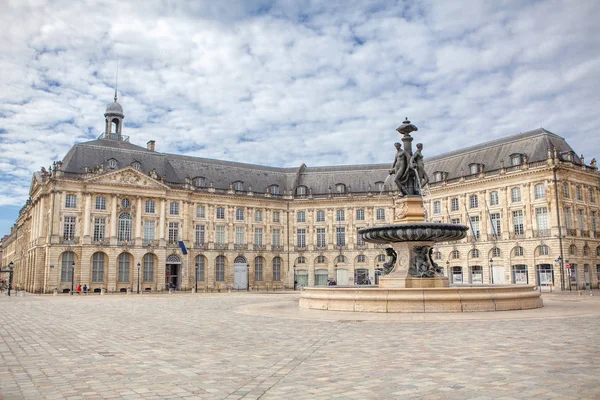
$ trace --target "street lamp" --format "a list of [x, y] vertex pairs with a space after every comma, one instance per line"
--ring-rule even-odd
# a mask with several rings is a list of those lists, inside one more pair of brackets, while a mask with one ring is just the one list
[[493, 258], [490, 258], [489, 262], [490, 264], [490, 283], [493, 284], [494, 284], [493, 273]]
[[198, 290], [198, 274], [199, 266], [198, 262], [196, 262], [195, 267], [195, 290], [196, 294]]
[[138, 262], [137, 265], [137, 294], [141, 293], [140, 292], [140, 262]]
[[8, 296], [10, 296], [12, 287], [13, 275], [13, 269], [14, 265], [12, 261], [11, 261], [8, 266], [9, 268], [9, 275], [8, 292]]
[[71, 281], [72, 285], [71, 286], [71, 290], [70, 294], [73, 295], [74, 287], [74, 277], [75, 263], [73, 260], [72, 265], [72, 277]]
[[294, 273], [293, 278], [294, 282], [293, 283], [293, 288], [295, 292], [296, 289], [297, 282], [296, 277], [296, 266], [294, 263], [293, 268]]

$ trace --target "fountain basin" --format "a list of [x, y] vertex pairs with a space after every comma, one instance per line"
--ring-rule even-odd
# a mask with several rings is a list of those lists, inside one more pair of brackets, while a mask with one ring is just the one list
[[303, 289], [299, 304], [301, 308], [336, 311], [398, 313], [468, 312], [522, 310], [538, 308], [543, 306], [541, 294], [535, 285], [478, 285], [464, 286], [425, 288], [347, 288], [325, 287], [308, 287]]
[[428, 223], [423, 222], [419, 223], [406, 223], [386, 225], [360, 229], [358, 234], [361, 234], [365, 241], [373, 243], [384, 244], [402, 242], [428, 241], [432, 242], [453, 241], [465, 238], [469, 228], [464, 225], [440, 223]]

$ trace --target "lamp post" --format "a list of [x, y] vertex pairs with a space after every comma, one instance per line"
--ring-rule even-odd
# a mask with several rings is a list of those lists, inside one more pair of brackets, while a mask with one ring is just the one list
[[296, 277], [297, 277], [296, 274], [296, 266], [294, 263], [293, 268], [294, 273], [293, 278], [293, 288], [295, 292], [296, 289], [297, 282]]
[[199, 266], [198, 262], [196, 262], [195, 267], [195, 290], [196, 294], [198, 290], [198, 272]]
[[70, 294], [73, 295], [74, 287], [74, 277], [75, 263], [73, 260], [72, 265], [72, 277], [71, 281], [72, 285], [71, 286], [71, 290]]
[[493, 258], [490, 258], [489, 262], [490, 264], [490, 283], [493, 284], [494, 284], [493, 273]]
[[8, 266], [9, 268], [9, 273], [8, 292], [8, 296], [10, 296], [12, 287], [13, 275], [13, 269], [14, 265], [12, 261], [11, 261]]
[[247, 262], [247, 291], [249, 291], [249, 265]]
[[141, 265], [139, 261], [137, 264], [137, 294], [141, 293], [140, 292], [140, 267]]

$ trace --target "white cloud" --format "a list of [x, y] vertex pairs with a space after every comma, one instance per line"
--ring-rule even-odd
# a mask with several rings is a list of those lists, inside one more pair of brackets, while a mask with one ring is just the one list
[[586, 160], [600, 156], [600, 141], [597, 136], [600, 77], [600, 10], [594, 1], [555, 0], [535, 2], [388, 2], [354, 3], [323, 1], [302, 2], [238, 1], [143, 2], [125, 1], [85, 2], [41, 1], [29, 2], [13, 1], [0, 3], [0, 87], [0, 152], [5, 156], [0, 166], [0, 205], [23, 204], [33, 171], [63, 157], [74, 143], [95, 138], [102, 133], [104, 108], [111, 102], [117, 56], [119, 60], [119, 99], [126, 113], [125, 133], [140, 146], [154, 138], [158, 150], [278, 166], [389, 162], [397, 136], [394, 130], [407, 115], [420, 128], [416, 140], [424, 142], [427, 156], [542, 126], [566, 137], [577, 153], [586, 152]]

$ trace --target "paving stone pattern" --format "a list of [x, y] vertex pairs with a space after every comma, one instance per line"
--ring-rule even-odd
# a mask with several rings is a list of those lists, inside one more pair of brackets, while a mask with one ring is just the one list
[[[0, 297], [0, 399], [411, 399], [600, 399], [600, 317], [596, 315], [535, 319], [416, 322], [396, 321], [379, 322], [344, 319], [334, 321], [278, 318], [238, 313], [239, 309], [252, 304], [282, 302], [293, 306], [298, 294], [231, 294], [41, 296]], [[600, 296], [583, 301], [600, 308]], [[563, 295], [565, 301], [574, 300]]]

